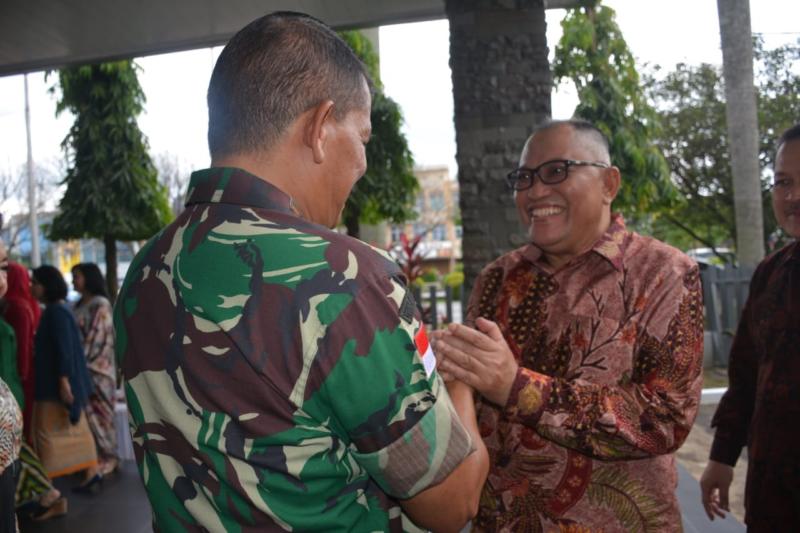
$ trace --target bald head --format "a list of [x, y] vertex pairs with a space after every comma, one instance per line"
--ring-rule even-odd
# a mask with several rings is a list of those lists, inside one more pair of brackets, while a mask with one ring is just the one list
[[530, 176], [527, 188], [518, 189], [513, 196], [523, 225], [527, 227], [532, 244], [541, 250], [546, 261], [556, 268], [590, 249], [610, 226], [611, 206], [620, 185], [619, 169], [610, 165], [608, 146], [604, 136], [593, 125], [580, 121], [558, 121], [545, 124], [537, 129], [526, 144], [519, 165]]
[[605, 134], [590, 122], [578, 119], [570, 119], [568, 120], [554, 120], [548, 121], [538, 126], [529, 137], [525, 144], [521, 159], [524, 160], [531, 144], [534, 143], [536, 138], [542, 134], [556, 129], [567, 128], [571, 130], [574, 134], [573, 138], [579, 141], [584, 149], [591, 155], [593, 160], [611, 165], [609, 142]]

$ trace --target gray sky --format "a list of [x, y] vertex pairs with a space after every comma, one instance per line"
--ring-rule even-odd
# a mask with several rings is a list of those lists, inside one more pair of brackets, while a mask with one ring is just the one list
[[[448, 60], [449, 40], [447, 20], [383, 27], [380, 32], [381, 54], [381, 72], [386, 92], [401, 104], [405, 117], [405, 130], [417, 163], [421, 165], [447, 165], [455, 172], [455, 146], [452, 119], [453, 108]], [[184, 171], [207, 166], [205, 90], [213, 65], [220, 48], [147, 57], [137, 60], [144, 70], [140, 77], [148, 102], [139, 123], [148, 138], [152, 154], [168, 152], [177, 156]], [[617, 19], [629, 46], [640, 63], [658, 64], [670, 70], [677, 62], [696, 64], [703, 62], [721, 64], [716, 0], [606, 0], [606, 4], [617, 10]], [[16, 172], [26, 159], [23, 86], [23, 76], [0, 77], [0, 172]], [[43, 73], [29, 74], [34, 158], [45, 161], [61, 157], [60, 144], [72, 121], [68, 115], [54, 119], [55, 98], [46, 91], [55, 78], [45, 82]], [[768, 46], [797, 40], [800, 35], [800, 3], [796, 0], [751, 0], [752, 31], [765, 34]], [[553, 118], [570, 117], [577, 99], [571, 87], [563, 86], [553, 93]], [[549, 10], [547, 16], [551, 56], [560, 35], [564, 10]]]

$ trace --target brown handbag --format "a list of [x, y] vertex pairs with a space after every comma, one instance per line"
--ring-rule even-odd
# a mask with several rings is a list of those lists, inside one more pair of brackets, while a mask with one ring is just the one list
[[31, 436], [35, 450], [41, 461], [49, 477], [53, 478], [84, 470], [98, 464], [95, 443], [84, 412], [76, 425], [71, 424], [69, 418], [69, 412], [61, 403], [53, 401], [37, 401], [34, 405], [33, 411]]

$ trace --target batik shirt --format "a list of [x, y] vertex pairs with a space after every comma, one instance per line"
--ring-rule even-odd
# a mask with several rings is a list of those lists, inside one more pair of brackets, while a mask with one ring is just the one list
[[744, 446], [748, 447], [748, 469], [745, 492], [746, 522], [753, 531], [800, 531], [800, 385], [800, 244], [795, 242], [767, 257], [757, 268], [751, 281], [749, 297], [742, 314], [730, 353], [729, 386], [718, 407], [712, 422], [716, 432], [710, 456], [712, 460], [734, 466]]
[[395, 262], [366, 244], [299, 218], [288, 196], [262, 180], [241, 170], [216, 168], [193, 173], [184, 213], [146, 244], [133, 261], [116, 306], [117, 352], [124, 375], [135, 454], [152, 506], [156, 531], [383, 531], [416, 530], [393, 499], [409, 498], [444, 479], [472, 450], [471, 444], [430, 358], [420, 356], [420, 316]]
[[4, 472], [6, 468], [18, 459], [21, 445], [22, 432], [23, 424], [21, 411], [14, 395], [1, 377], [0, 380], [0, 475]]
[[531, 244], [505, 255], [486, 267], [476, 283], [468, 310], [468, 322], [481, 315], [498, 323], [520, 366], [506, 406], [479, 405], [479, 426], [490, 455], [491, 465], [475, 524], [478, 531], [670, 532], [682, 529], [675, 494], [677, 476], [672, 453], [682, 444], [694, 420], [700, 397], [703, 338], [703, 311], [698, 267], [687, 256], [662, 243], [627, 231], [620, 216], [615, 216], [607, 232], [591, 249], [555, 271], [543, 261], [541, 250]]

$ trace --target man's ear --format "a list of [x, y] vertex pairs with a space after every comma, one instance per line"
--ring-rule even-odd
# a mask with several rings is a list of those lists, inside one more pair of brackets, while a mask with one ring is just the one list
[[313, 158], [315, 163], [321, 164], [325, 157], [325, 151], [328, 134], [327, 125], [330, 120], [333, 120], [333, 110], [334, 102], [331, 100], [325, 100], [307, 112], [307, 117], [304, 129], [304, 142], [312, 151]]
[[612, 166], [605, 170], [603, 180], [603, 190], [604, 194], [603, 199], [605, 205], [610, 205], [617, 196], [621, 183], [621, 175], [618, 167]]

